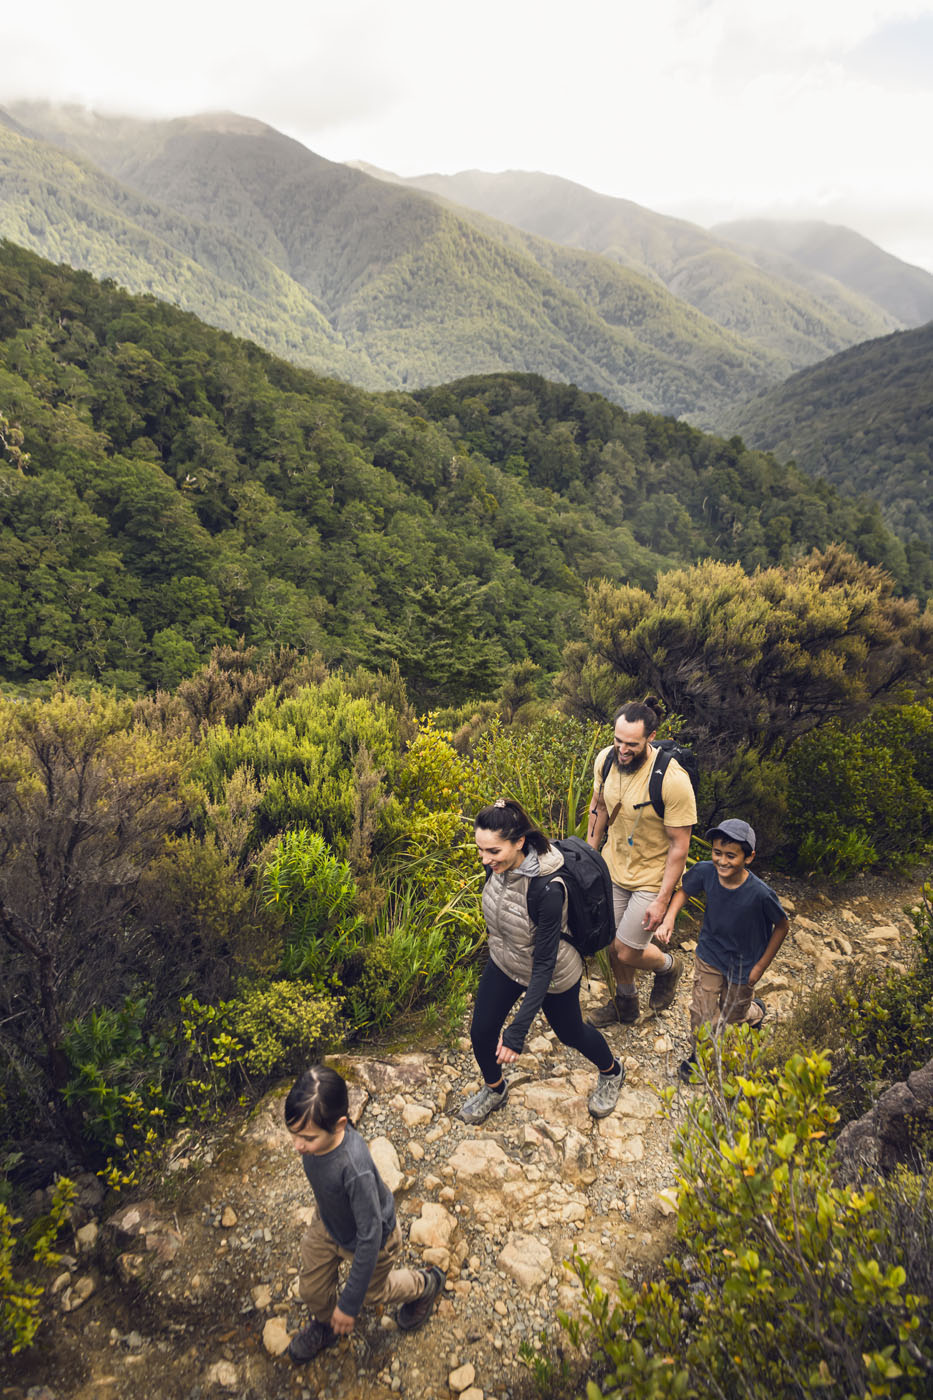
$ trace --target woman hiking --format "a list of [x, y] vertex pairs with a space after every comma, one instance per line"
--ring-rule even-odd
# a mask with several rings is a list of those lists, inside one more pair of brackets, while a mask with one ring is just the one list
[[[540, 1008], [560, 1041], [584, 1054], [599, 1070], [597, 1084], [588, 1101], [589, 1112], [596, 1118], [607, 1116], [616, 1105], [625, 1073], [602, 1034], [582, 1019], [578, 996], [583, 972], [583, 958], [562, 935], [567, 929], [567, 893], [559, 872], [565, 860], [516, 801], [501, 798], [480, 811], [475, 818], [475, 841], [487, 875], [482, 904], [490, 954], [478, 987], [471, 1026], [472, 1048], [485, 1082], [479, 1091], [465, 1102], [459, 1115], [462, 1121], [477, 1125], [506, 1103], [509, 1089], [501, 1068], [518, 1060], [534, 1017]], [[530, 881], [538, 876], [547, 877], [537, 911], [537, 923], [529, 916], [527, 898]], [[507, 1015], [521, 998], [521, 1004], [508, 1026], [503, 1029]]]

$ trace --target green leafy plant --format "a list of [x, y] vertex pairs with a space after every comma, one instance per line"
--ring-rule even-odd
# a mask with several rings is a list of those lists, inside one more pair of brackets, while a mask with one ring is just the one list
[[[693, 1097], [672, 1145], [678, 1169], [678, 1250], [664, 1261], [661, 1279], [636, 1285], [620, 1278], [614, 1299], [600, 1286], [588, 1261], [576, 1254], [572, 1266], [584, 1289], [584, 1318], [560, 1317], [574, 1345], [594, 1342], [604, 1358], [603, 1380], [588, 1382], [588, 1398], [633, 1396], [640, 1400], [695, 1395], [765, 1397], [822, 1395], [839, 1400], [868, 1396], [908, 1397], [926, 1393], [933, 1380], [927, 1300], [916, 1287], [916, 1256], [896, 1234], [888, 1195], [868, 1185], [840, 1187], [834, 1183], [829, 1137], [837, 1114], [825, 1096], [831, 1063], [821, 1054], [792, 1056], [781, 1069], [762, 1071], [760, 1044], [745, 1027], [716, 1042], [702, 1036], [697, 1048], [703, 1092]], [[924, 1239], [933, 1227], [933, 1202], [925, 1192], [913, 1193]]]
[[278, 980], [268, 985], [245, 988], [225, 1007], [231, 1033], [242, 1044], [239, 1060], [248, 1073], [263, 1075], [282, 1072], [316, 1061], [337, 1037], [340, 1001], [318, 994], [307, 982]]
[[45, 1284], [21, 1277], [22, 1270], [15, 1268], [14, 1261], [16, 1253], [31, 1252], [32, 1262], [47, 1268], [58, 1264], [60, 1257], [53, 1249], [76, 1193], [74, 1182], [62, 1176], [55, 1184], [50, 1209], [33, 1230], [30, 1250], [16, 1237], [15, 1227], [23, 1222], [11, 1213], [6, 1205], [0, 1202], [0, 1331], [5, 1335], [12, 1355], [32, 1345], [40, 1323], [39, 1308]]
[[282, 836], [262, 876], [266, 903], [280, 905], [286, 913], [285, 945], [282, 958], [282, 970], [287, 978], [301, 978], [321, 987], [359, 947], [363, 933], [363, 919], [356, 911], [357, 893], [355, 882], [348, 862], [335, 857], [321, 836], [303, 826]]

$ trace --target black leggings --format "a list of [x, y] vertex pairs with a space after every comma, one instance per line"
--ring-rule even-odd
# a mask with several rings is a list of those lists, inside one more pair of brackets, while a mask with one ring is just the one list
[[[471, 1039], [475, 1057], [487, 1084], [496, 1084], [501, 1077], [502, 1067], [496, 1060], [497, 1043], [508, 1013], [525, 991], [525, 987], [511, 979], [490, 959], [487, 963], [478, 986], [471, 1026]], [[602, 1072], [608, 1072], [616, 1061], [609, 1044], [597, 1029], [583, 1021], [579, 1001], [580, 980], [562, 994], [546, 994], [541, 1008], [549, 1024], [562, 1043], [577, 1050], [588, 1059]]]

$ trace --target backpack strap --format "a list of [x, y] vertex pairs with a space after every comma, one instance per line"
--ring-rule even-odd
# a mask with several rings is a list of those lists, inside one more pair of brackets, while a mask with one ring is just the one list
[[[602, 797], [606, 782], [609, 774], [615, 762], [614, 748], [611, 748], [603, 764], [601, 779], [598, 797]], [[611, 813], [608, 817], [607, 826], [607, 832], [612, 825], [618, 814], [621, 807], [621, 800], [614, 807]]]
[[659, 818], [663, 821], [665, 813], [665, 806], [662, 794], [664, 777], [672, 759], [673, 754], [671, 750], [658, 747], [655, 752], [655, 759], [649, 779], [649, 800]]
[[[554, 879], [558, 879], [567, 895], [567, 887], [565, 881], [560, 878], [562, 874], [562, 867], [550, 874], [534, 876], [530, 879], [526, 895], [526, 905], [530, 922], [536, 926], [539, 922], [540, 906], [546, 889]], [[562, 930], [561, 937], [565, 936]]]

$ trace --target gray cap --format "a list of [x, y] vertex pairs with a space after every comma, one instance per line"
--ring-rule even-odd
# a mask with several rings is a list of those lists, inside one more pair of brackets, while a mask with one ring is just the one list
[[754, 830], [748, 823], [740, 819], [730, 819], [725, 820], [706, 832], [706, 839], [711, 842], [717, 836], [723, 836], [730, 840], [748, 845], [753, 852], [756, 848], [756, 838]]

